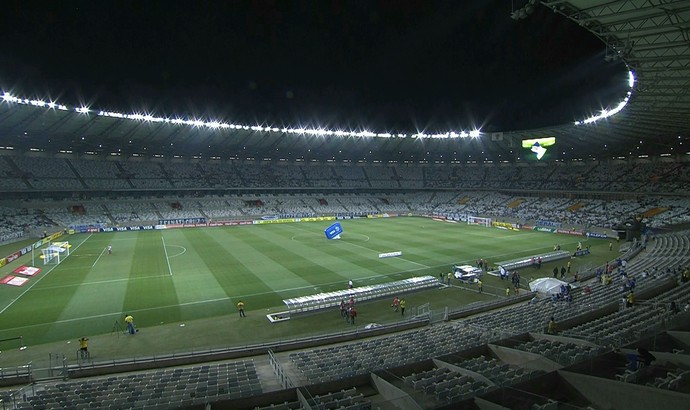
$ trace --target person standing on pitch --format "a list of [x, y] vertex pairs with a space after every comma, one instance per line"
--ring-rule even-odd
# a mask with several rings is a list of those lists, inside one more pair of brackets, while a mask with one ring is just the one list
[[136, 329], [134, 324], [134, 320], [132, 315], [126, 314], [124, 320], [127, 326], [128, 332], [128, 333], [133, 335], [136, 333]]
[[108, 245], [107, 250], [109, 255], [113, 254], [112, 253], [112, 245]]
[[241, 299], [237, 304], [237, 308], [239, 312], [240, 317], [246, 317], [244, 310], [245, 303], [244, 305], [244, 303]]
[[396, 295], [393, 300], [391, 307], [394, 308], [394, 311], [397, 312], [400, 306], [400, 301], [397, 295]]
[[79, 349], [81, 358], [84, 359], [88, 357], [88, 342], [89, 338], [83, 337], [78, 340], [79, 344]]

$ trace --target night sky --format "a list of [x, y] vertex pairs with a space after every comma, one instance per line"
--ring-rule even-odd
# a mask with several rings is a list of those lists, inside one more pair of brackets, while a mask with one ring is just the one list
[[125, 112], [147, 111], [162, 116], [184, 114], [250, 125], [319, 127], [397, 132], [468, 130], [478, 126], [484, 131], [519, 130], [569, 122], [621, 100], [625, 93], [625, 66], [604, 61], [604, 45], [592, 35], [541, 5], [527, 20], [510, 20], [511, 0], [418, 1], [414, 0], [345, 1], [341, 0], [297, 1], [282, 0], [197, 2], [193, 1], [43, 2], [4, 0], [0, 24], [0, 88], [23, 97], [53, 99], [68, 105], [86, 104], [94, 108]]

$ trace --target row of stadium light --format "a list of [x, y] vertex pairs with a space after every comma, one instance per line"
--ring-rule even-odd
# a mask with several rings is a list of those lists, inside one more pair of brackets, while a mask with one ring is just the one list
[[[280, 133], [319, 136], [360, 137], [395, 138], [444, 139], [469, 138], [479, 138], [481, 134], [480, 130], [474, 129], [470, 131], [450, 132], [432, 134], [422, 133], [417, 133], [409, 135], [404, 133], [377, 133], [365, 130], [361, 131], [327, 130], [326, 129], [274, 127], [254, 125], [254, 126], [234, 124], [216, 121], [206, 121], [198, 119], [191, 119], [159, 117], [148, 114], [134, 113], [130, 114], [111, 111], [93, 110], [84, 106], [70, 108], [65, 105], [56, 103], [52, 101], [48, 102], [37, 99], [19, 98], [8, 92], [4, 92], [1, 99], [5, 102], [65, 111], [73, 111], [85, 115], [93, 113], [99, 116], [130, 120], [208, 128], [209, 129], [222, 129], [249, 130], [260, 132]], [[628, 82], [630, 89], [624, 99], [614, 109], [604, 109], [598, 114], [582, 120], [575, 121], [574, 125], [590, 124], [602, 119], [608, 118], [622, 111], [630, 99], [635, 81], [634, 73], [628, 71]]]
[[65, 105], [36, 99], [21, 98], [14, 96], [8, 92], [4, 92], [1, 99], [5, 102], [66, 111], [73, 111], [85, 115], [94, 114], [99, 116], [138, 121], [142, 121], [154, 123], [161, 123], [218, 129], [250, 130], [260, 132], [265, 132], [320, 136], [359, 137], [398, 138], [429, 138], [433, 139], [456, 138], [478, 138], [481, 134], [480, 130], [475, 129], [470, 131], [450, 132], [433, 134], [417, 133], [409, 135], [404, 133], [377, 133], [365, 130], [361, 131], [328, 130], [324, 129], [275, 127], [263, 126], [254, 126], [233, 124], [216, 121], [206, 121], [198, 119], [169, 118], [137, 113], [130, 114], [111, 111], [95, 110], [83, 106], [71, 108]]
[[598, 114], [590, 117], [583, 120], [575, 121], [574, 123], [576, 126], [581, 125], [594, 123], [595, 122], [612, 116], [620, 112], [627, 104], [629, 100], [632, 95], [632, 91], [635, 83], [635, 79], [634, 75], [632, 71], [628, 71], [628, 84], [630, 89], [627, 93], [625, 98], [613, 109], [604, 109]]

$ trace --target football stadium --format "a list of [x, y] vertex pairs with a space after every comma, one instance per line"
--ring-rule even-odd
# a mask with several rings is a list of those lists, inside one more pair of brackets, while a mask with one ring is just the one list
[[[360, 409], [683, 409], [690, 403], [690, 8], [686, 1], [612, 0], [481, 1], [454, 5], [409, 0], [392, 4], [240, 2], [163, 12], [164, 6], [147, 4], [120, 12], [84, 4], [60, 11], [19, 3], [13, 5], [0, 76], [0, 402], [2, 409]], [[512, 84], [510, 93], [485, 120], [466, 121], [464, 103], [452, 100], [429, 106], [409, 83], [410, 97], [391, 104], [376, 97], [330, 78], [369, 42], [386, 67], [397, 65], [397, 52], [432, 56], [449, 33], [464, 33], [462, 51], [479, 59], [502, 38], [496, 62], [472, 63], [488, 73], [496, 66], [537, 82]], [[199, 82], [181, 87], [178, 71], [163, 71], [148, 85], [135, 78], [139, 59], [155, 59], [179, 46], [193, 61], [200, 37], [214, 50], [233, 29], [247, 54], [215, 62], [228, 84], [181, 61], [182, 71], [193, 71]], [[292, 53], [300, 60], [310, 41], [328, 44], [333, 73], [309, 79], [319, 91], [254, 74], [242, 93], [226, 93], [243, 70], [226, 72], [223, 65], [273, 65], [268, 77], [310, 68], [278, 57]], [[97, 48], [121, 48], [115, 59], [133, 72], [97, 71], [69, 76], [60, 71], [79, 70], [78, 52], [98, 60]], [[444, 83], [444, 63], [414, 65], [420, 76], [437, 74]], [[166, 33], [152, 22], [163, 14], [172, 31], [185, 34], [161, 46]], [[470, 78], [447, 88], [455, 95], [479, 81], [461, 67], [451, 68]], [[311, 29], [293, 28], [294, 18], [321, 27], [323, 38], [309, 40]], [[338, 101], [341, 117], [325, 109], [324, 96]], [[355, 83], [377, 75], [375, 69], [363, 68]], [[543, 50], [552, 48], [572, 56], [563, 61]], [[393, 70], [373, 81], [397, 83]], [[278, 103], [264, 89], [275, 86], [281, 91]], [[366, 29], [351, 22], [362, 15]], [[85, 27], [102, 33], [81, 36]], [[203, 17], [224, 27], [199, 23]], [[545, 107], [527, 107], [537, 98]]]

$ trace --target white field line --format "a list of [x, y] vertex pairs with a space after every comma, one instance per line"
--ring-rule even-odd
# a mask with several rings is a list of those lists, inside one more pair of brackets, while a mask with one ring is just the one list
[[[0, 314], [4, 313], [4, 312], [23, 296], [28, 292], [59, 265], [56, 264], [51, 268], [43, 275], [41, 276], [16, 298], [14, 299], [6, 306], [1, 310], [0, 309]], [[91, 234], [83, 240], [80, 244], [75, 247], [74, 252], [93, 235]]]
[[161, 236], [162, 243], [166, 259], [168, 269], [169, 273], [169, 276], [173, 276], [171, 269], [171, 268], [167, 251], [167, 248], [165, 244], [164, 238]]
[[[383, 253], [373, 249], [369, 248], [361, 245], [346, 241], [341, 242], [349, 245], [361, 248], [374, 253], [378, 254]], [[431, 266], [430, 266], [413, 261], [406, 259], [402, 257], [397, 257], [397, 259], [403, 260], [410, 263], [414, 264], [423, 268], [431, 268]], [[368, 242], [370, 238], [366, 235], [361, 234], [357, 234], [363, 236], [367, 238], [366, 242], [367, 240]]]
[[93, 268], [100, 259], [104, 253], [106, 251], [107, 247], [104, 247], [102, 251], [99, 255], [98, 257], [92, 265], [91, 267]]
[[181, 248], [182, 250], [180, 253], [168, 256], [170, 257], [168, 258], [172, 258], [180, 256], [184, 254], [188, 250], [184, 247], [179, 245], [170, 245], [167, 247], [174, 247]]
[[67, 285], [59, 285], [39, 288], [38, 291], [75, 287], [90, 285], [96, 285], [103, 284], [121, 282], [123, 281], [140, 280], [165, 277], [169, 277], [169, 274], [165, 274], [163, 275], [155, 275], [151, 276], [135, 277], [116, 279], [97, 281], [76, 283]]
[[[407, 259], [401, 256], [402, 257], [396, 257], [396, 259], [404, 260], [406, 262], [414, 264], [423, 268], [431, 268], [431, 266], [430, 266]], [[361, 245], [349, 242], [345, 242], [346, 244], [358, 247], [374, 252], [378, 254], [381, 253], [373, 249], [371, 249]], [[404, 256], [404, 251], [403, 254]]]
[[[172, 308], [179, 306], [186, 306], [232, 300], [236, 298], [244, 298], [274, 293], [278, 294], [291, 291], [311, 288], [315, 285], [310, 285], [271, 291], [261, 292], [243, 295], [189, 302], [173, 305], [162, 306], [128, 311], [134, 313], [150, 311], [161, 309]], [[76, 322], [81, 320], [85, 320], [106, 317], [119, 316], [122, 312], [115, 312], [85, 317], [75, 318], [23, 326], [3, 330], [17, 330], [55, 324]], [[365, 280], [373, 278], [377, 278], [383, 276], [393, 276], [425, 269], [426, 268], [420, 268], [389, 274], [383, 274], [360, 278], [357, 280]], [[503, 256], [515, 254], [515, 252], [501, 254], [489, 255], [488, 258], [493, 259]], [[319, 285], [322, 287], [328, 285], [339, 284], [343, 281], [338, 281]], [[527, 254], [530, 251], [536, 251], [545, 248], [541, 247], [539, 248], [533, 248], [524, 250]], [[428, 267], [431, 268], [448, 267], [447, 264]], [[577, 242], [567, 242], [566, 244], [573, 244]], [[8, 305], [0, 314], [6, 310]], [[168, 275], [160, 275], [163, 276], [170, 276]], [[473, 261], [467, 261], [468, 263]]]
[[[188, 302], [172, 305], [161, 306], [127, 311], [131, 313], [137, 313], [177, 307], [219, 302], [224, 301], [268, 294], [285, 292], [310, 288], [314, 285], [304, 286], [274, 291], [268, 291], [236, 296], [231, 296], [219, 298]], [[22, 326], [13, 328], [5, 329], [3, 330], [16, 330], [42, 326], [46, 325], [76, 322], [78, 321], [113, 316], [117, 316], [121, 315], [121, 312], [116, 312], [61, 320]], [[342, 284], [342, 281], [338, 281], [332, 282], [320, 286], [339, 284]], [[361, 280], [379, 277], [385, 275], [376, 275], [371, 277], [361, 278]], [[165, 277], [169, 275], [161, 275]]]

